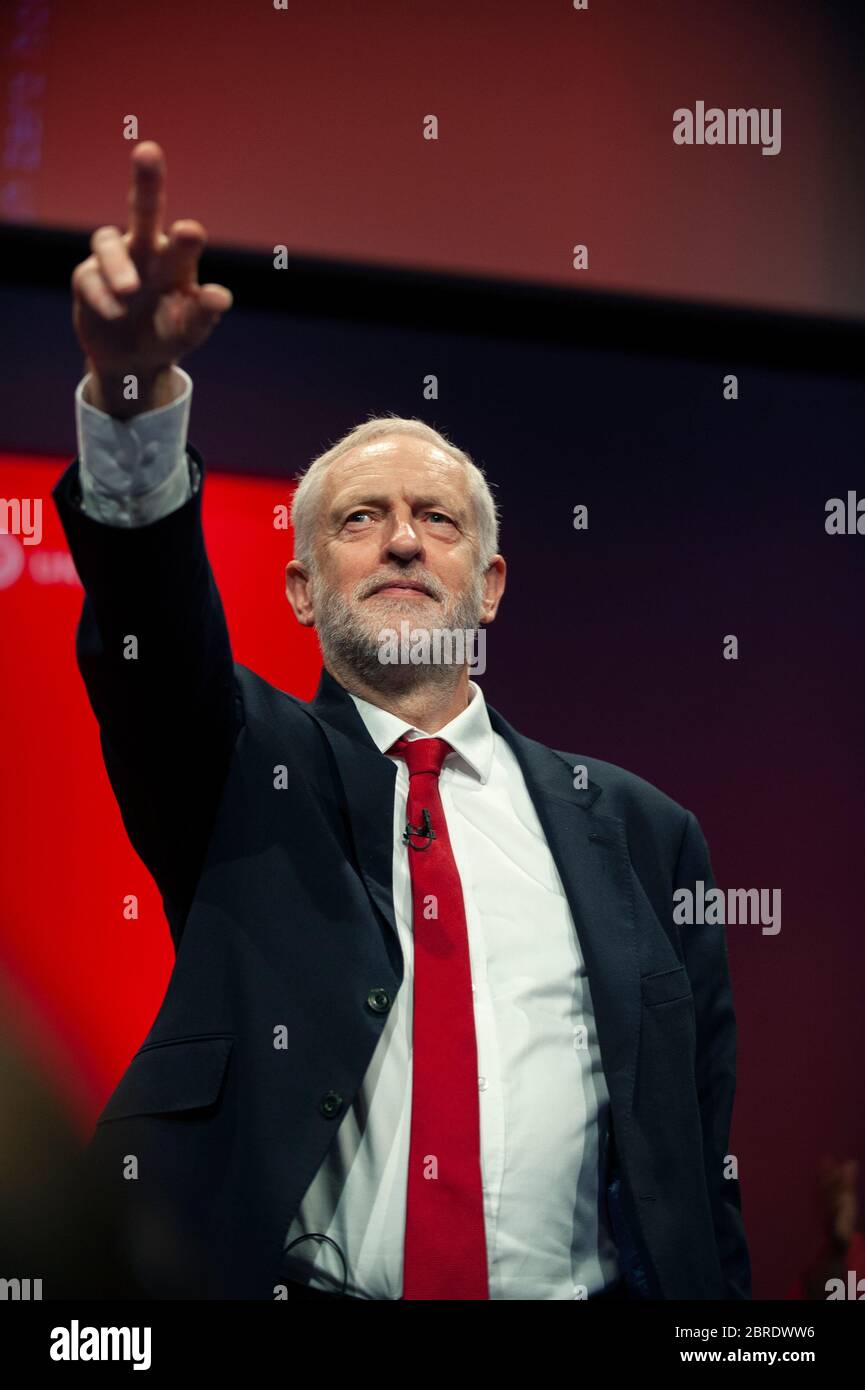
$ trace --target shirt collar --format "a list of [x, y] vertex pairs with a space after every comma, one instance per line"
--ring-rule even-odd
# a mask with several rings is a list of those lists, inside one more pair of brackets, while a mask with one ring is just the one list
[[469, 680], [469, 704], [433, 736], [418, 729], [392, 712], [371, 703], [348, 691], [372, 739], [381, 752], [385, 753], [399, 737], [406, 735], [409, 739], [433, 737], [440, 737], [449, 743], [458, 759], [484, 784], [490, 776], [494, 751], [494, 734], [482, 690], [474, 681]]

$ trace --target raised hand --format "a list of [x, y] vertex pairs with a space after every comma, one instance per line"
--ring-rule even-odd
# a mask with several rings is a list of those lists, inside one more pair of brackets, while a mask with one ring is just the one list
[[[170, 367], [203, 342], [232, 302], [231, 291], [217, 284], [197, 284], [198, 262], [206, 241], [206, 230], [195, 220], [175, 221], [167, 234], [161, 230], [165, 199], [165, 159], [159, 144], [149, 141], [136, 145], [132, 152], [133, 178], [129, 196], [129, 230], [123, 234], [117, 226], [99, 227], [91, 238], [92, 255], [78, 265], [72, 275], [73, 323], [93, 378], [89, 385], [90, 403], [122, 419], [171, 401], [175, 393]], [[138, 399], [126, 399], [125, 383], [131, 375], [136, 378]]]

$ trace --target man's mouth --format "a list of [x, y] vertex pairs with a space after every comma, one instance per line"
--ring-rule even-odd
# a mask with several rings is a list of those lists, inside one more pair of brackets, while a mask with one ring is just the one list
[[401, 596], [411, 595], [433, 597], [429, 590], [419, 582], [403, 581], [391, 581], [380, 586], [372, 592], [378, 594]]

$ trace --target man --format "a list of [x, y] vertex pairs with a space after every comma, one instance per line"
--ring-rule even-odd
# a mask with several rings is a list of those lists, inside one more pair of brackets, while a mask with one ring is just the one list
[[103, 756], [132, 842], [160, 886], [178, 957], [154, 1026], [100, 1116], [91, 1150], [108, 1186], [125, 1188], [139, 1279], [158, 1296], [419, 1299], [750, 1298], [750, 1274], [737, 1182], [725, 1164], [735, 1084], [735, 1027], [723, 929], [673, 923], [675, 889], [714, 880], [696, 818], [643, 780], [607, 763], [551, 749], [518, 734], [485, 700], [465, 661], [384, 662], [381, 636], [388, 630], [470, 632], [493, 621], [506, 584], [495, 506], [480, 469], [423, 422], [390, 418], [361, 425], [309, 467], [293, 501], [297, 556], [286, 567], [286, 594], [300, 623], [316, 626], [325, 664], [315, 701], [304, 704], [235, 663], [200, 529], [204, 460], [184, 439], [192, 384], [176, 362], [204, 339], [232, 301], [227, 289], [195, 281], [205, 229], [188, 221], [161, 232], [165, 162], [156, 144], [135, 148], [130, 232], [101, 228], [73, 276], [74, 320], [90, 371], [77, 390], [79, 453], [53, 492], [85, 591], [77, 657], [100, 728]]

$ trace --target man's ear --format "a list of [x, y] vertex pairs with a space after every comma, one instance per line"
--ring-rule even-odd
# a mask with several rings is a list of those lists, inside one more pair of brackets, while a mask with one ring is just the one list
[[297, 559], [293, 559], [286, 565], [286, 596], [299, 623], [304, 626], [314, 626], [314, 610], [311, 598], [311, 577], [305, 567]]
[[484, 575], [484, 598], [482, 608], [481, 622], [485, 625], [494, 621], [499, 605], [505, 589], [507, 565], [505, 560], [500, 554], [496, 554], [491, 559]]

